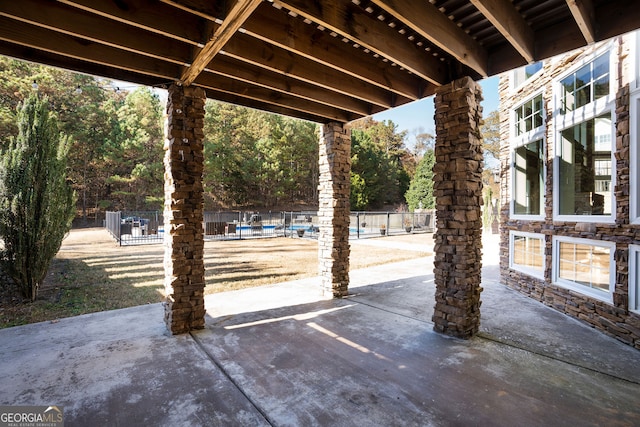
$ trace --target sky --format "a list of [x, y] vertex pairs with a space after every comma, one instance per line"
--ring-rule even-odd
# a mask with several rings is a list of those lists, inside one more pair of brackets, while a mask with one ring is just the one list
[[[398, 127], [398, 131], [406, 130], [411, 144], [412, 136], [424, 132], [435, 135], [434, 108], [434, 96], [416, 101], [373, 115], [373, 119], [377, 121], [392, 120]], [[499, 77], [495, 76], [483, 80], [479, 82], [482, 88], [484, 101], [482, 101], [483, 111], [483, 115], [487, 116], [489, 112], [497, 110], [499, 102], [498, 87]]]

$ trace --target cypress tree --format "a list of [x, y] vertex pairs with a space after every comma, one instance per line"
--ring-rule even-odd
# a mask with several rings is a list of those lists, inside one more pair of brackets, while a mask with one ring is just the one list
[[18, 114], [18, 136], [10, 139], [8, 146], [0, 151], [0, 238], [4, 243], [4, 248], [0, 253], [0, 262], [4, 271], [11, 276], [25, 298], [35, 300], [38, 289], [46, 274], [51, 261], [58, 251], [64, 237], [69, 230], [75, 213], [75, 195], [66, 178], [66, 160], [69, 147], [69, 139], [59, 133], [57, 119], [49, 112], [47, 98], [40, 100], [37, 95], [31, 95], [24, 103]]

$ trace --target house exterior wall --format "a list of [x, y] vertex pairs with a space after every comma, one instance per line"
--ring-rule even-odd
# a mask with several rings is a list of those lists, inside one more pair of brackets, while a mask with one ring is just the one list
[[[640, 316], [638, 294], [640, 227], [638, 201], [638, 110], [635, 106], [640, 104], [640, 87], [638, 76], [638, 34], [632, 33], [545, 61], [541, 69], [524, 82], [515, 83], [517, 72], [506, 73], [500, 77], [501, 187], [501, 256], [500, 263], [501, 279], [507, 286], [594, 327], [640, 350]], [[585, 106], [568, 111], [562, 102], [573, 101], [586, 92], [578, 90], [571, 96], [566, 95], [571, 76], [576, 76], [575, 88], [584, 82], [582, 71], [591, 67], [592, 76], [596, 76], [597, 63], [609, 52], [609, 93]], [[537, 107], [535, 100], [540, 94], [542, 110], [530, 126], [524, 117]], [[609, 133], [612, 154], [602, 151]], [[536, 208], [537, 198], [533, 194], [537, 189], [541, 192], [540, 208]], [[516, 132], [517, 125], [523, 126], [524, 132]], [[588, 90], [597, 93], [596, 83]], [[536, 126], [536, 120], [541, 120], [542, 126]]]

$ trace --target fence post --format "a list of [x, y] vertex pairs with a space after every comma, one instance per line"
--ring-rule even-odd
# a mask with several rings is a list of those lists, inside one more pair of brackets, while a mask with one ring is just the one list
[[387, 216], [386, 221], [386, 234], [387, 236], [390, 235], [390, 212], [387, 212], [386, 215]]
[[357, 237], [359, 240], [360, 236], [360, 225], [359, 212], [356, 212], [356, 221]]
[[122, 246], [122, 236], [121, 232], [122, 216], [122, 212], [120, 211], [118, 211], [117, 222], [117, 228], [118, 240], [119, 246]]

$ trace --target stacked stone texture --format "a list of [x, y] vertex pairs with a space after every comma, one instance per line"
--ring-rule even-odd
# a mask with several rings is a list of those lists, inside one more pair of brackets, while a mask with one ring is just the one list
[[[545, 62], [542, 72], [522, 87], [514, 90], [510, 87], [508, 74], [501, 76], [499, 87], [501, 103], [500, 117], [508, 124], [501, 127], [502, 148], [501, 153], [501, 252], [500, 263], [501, 279], [507, 286], [579, 320], [640, 350], [640, 316], [628, 310], [629, 279], [628, 274], [629, 244], [640, 244], [640, 225], [630, 223], [630, 157], [629, 84], [627, 80], [629, 64], [628, 47], [625, 37], [614, 39], [611, 54], [619, 56], [617, 81], [611, 80], [616, 89], [615, 114], [615, 162], [616, 180], [614, 184], [615, 204], [615, 223], [553, 221], [553, 169], [554, 149], [552, 141], [556, 141], [553, 123], [553, 83], [574, 64], [584, 58], [593, 58], [600, 44]], [[545, 188], [545, 207], [543, 220], [516, 220], [510, 218], [510, 208], [511, 194], [508, 185], [511, 181], [510, 153], [508, 117], [512, 109], [541, 91], [543, 90], [546, 129]], [[553, 264], [552, 236], [562, 236], [612, 242], [616, 244], [614, 259], [616, 267], [613, 304], [608, 303], [553, 284], [552, 268]], [[545, 249], [544, 280], [536, 278], [509, 268], [509, 234], [511, 230], [543, 234], [545, 238]]]
[[463, 78], [440, 88], [436, 94], [435, 103], [436, 140], [435, 151], [436, 160], [434, 168], [434, 192], [436, 200], [436, 222], [434, 272], [436, 285], [435, 306], [433, 317], [435, 331], [462, 338], [469, 338], [478, 332], [480, 321], [480, 310], [482, 245], [481, 241], [482, 225], [480, 209], [483, 203], [482, 193], [483, 150], [480, 135], [480, 127], [482, 122], [481, 87], [470, 78]]
[[350, 130], [339, 123], [330, 123], [322, 126], [320, 139], [319, 170], [319, 234], [318, 238], [319, 248], [319, 275], [321, 276], [323, 291], [339, 298], [348, 295], [349, 273], [349, 258], [350, 252], [349, 239], [350, 191], [351, 143]]
[[168, 90], [166, 139], [165, 144], [165, 192], [164, 227], [165, 231], [164, 250], [165, 288], [166, 295], [165, 306], [165, 320], [168, 330], [173, 334], [187, 333], [191, 330], [203, 328], [205, 312], [204, 303], [204, 281], [203, 196], [202, 178], [203, 170], [203, 142], [204, 110], [206, 95], [202, 88], [173, 85]]

